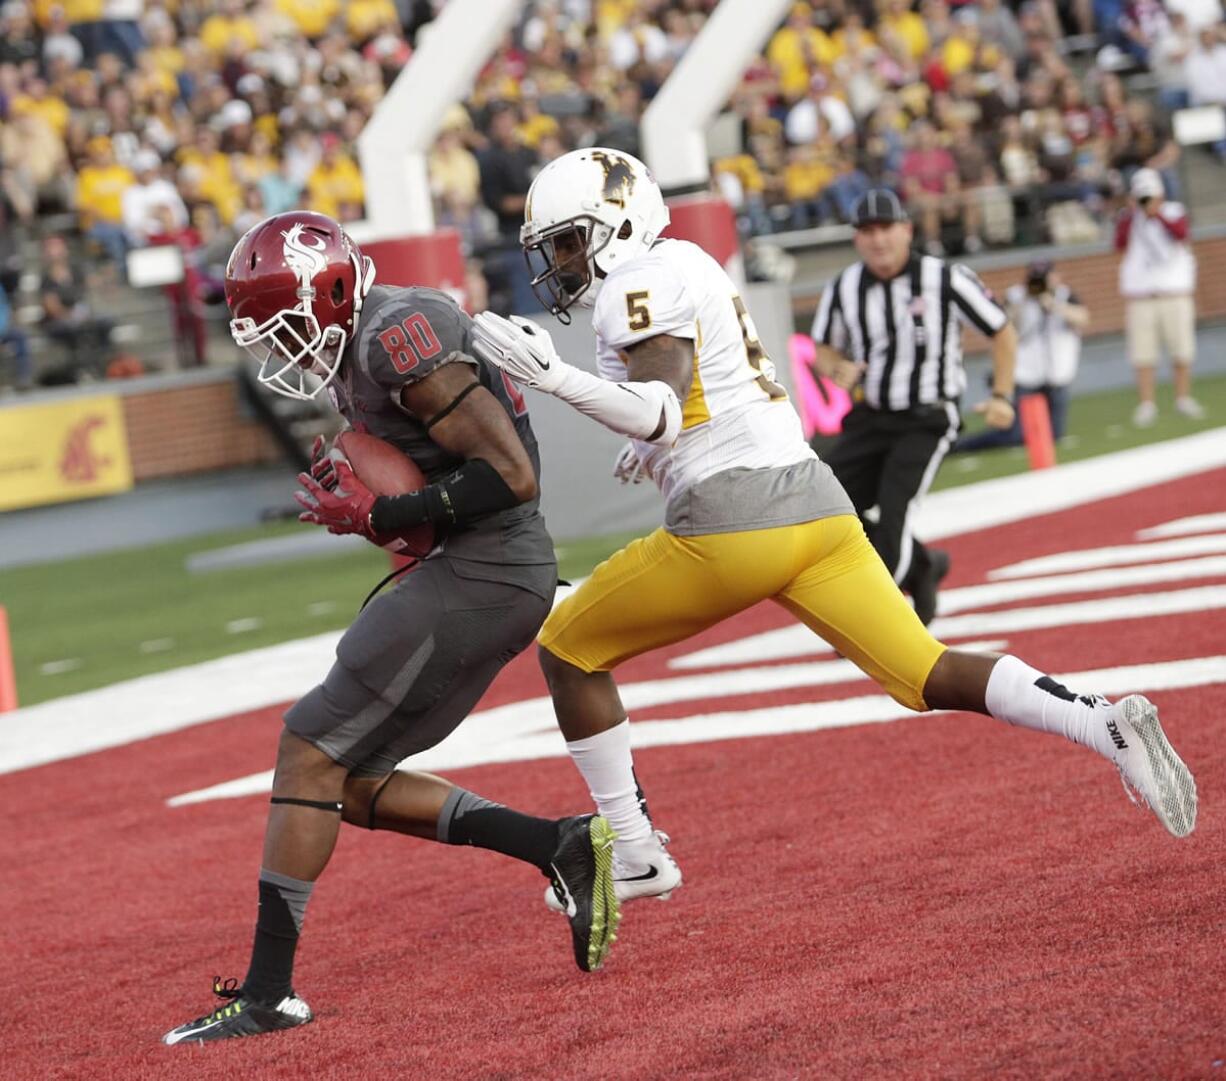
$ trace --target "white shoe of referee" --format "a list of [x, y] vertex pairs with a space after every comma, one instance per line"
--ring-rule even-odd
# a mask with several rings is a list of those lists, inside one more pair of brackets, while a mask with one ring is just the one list
[[1116, 748], [1112, 758], [1119, 771], [1129, 798], [1149, 808], [1168, 831], [1178, 838], [1186, 836], [1194, 830], [1197, 810], [1197, 794], [1194, 780], [1188, 768], [1169, 743], [1159, 721], [1157, 708], [1142, 695], [1130, 695], [1115, 703], [1106, 716], [1107, 729]]
[[[629, 843], [617, 841], [614, 846], [612, 875], [616, 897], [621, 902], [648, 897], [667, 901], [674, 890], [682, 885], [682, 874], [678, 865], [665, 847], [669, 841], [668, 835], [658, 830], [647, 838]], [[563, 911], [551, 887], [545, 890], [545, 903], [554, 911]]]

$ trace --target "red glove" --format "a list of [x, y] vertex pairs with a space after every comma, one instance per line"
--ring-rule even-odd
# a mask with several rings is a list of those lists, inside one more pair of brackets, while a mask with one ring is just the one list
[[335, 484], [330, 490], [308, 473], [299, 473], [298, 479], [304, 491], [294, 493], [295, 500], [305, 509], [298, 520], [326, 526], [330, 533], [339, 534], [357, 533], [371, 538], [369, 516], [377, 496], [361, 482], [347, 461], [336, 459], [333, 468]]
[[334, 462], [328, 452], [328, 445], [323, 436], [319, 435], [315, 440], [312, 447], [310, 467], [310, 473], [317, 482], [330, 491], [336, 487], [336, 479]]

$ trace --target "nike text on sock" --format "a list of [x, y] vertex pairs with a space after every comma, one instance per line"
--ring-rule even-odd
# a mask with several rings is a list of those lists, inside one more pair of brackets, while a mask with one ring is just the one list
[[993, 666], [984, 697], [991, 716], [1013, 725], [1056, 734], [1097, 751], [1110, 759], [1117, 750], [1108, 725], [1110, 704], [1106, 698], [1092, 694], [1078, 694], [1013, 656], [1005, 655]]

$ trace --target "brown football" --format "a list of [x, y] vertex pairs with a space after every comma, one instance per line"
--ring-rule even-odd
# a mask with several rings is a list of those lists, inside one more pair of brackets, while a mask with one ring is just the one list
[[[332, 454], [338, 454], [347, 460], [360, 480], [377, 495], [398, 495], [421, 490], [428, 483], [425, 475], [412, 459], [392, 444], [369, 434], [345, 430], [334, 439]], [[378, 534], [373, 542], [397, 555], [424, 557], [434, 547], [435, 531], [432, 524], [427, 523], [396, 534]]]

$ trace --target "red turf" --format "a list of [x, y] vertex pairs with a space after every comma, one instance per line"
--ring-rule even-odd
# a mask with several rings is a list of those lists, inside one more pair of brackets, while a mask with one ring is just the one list
[[[1217, 685], [1156, 695], [1170, 736], [1196, 772], [1202, 805], [1196, 834], [1179, 843], [1126, 799], [1112, 769], [1087, 751], [966, 714], [918, 717], [897, 724], [644, 751], [636, 757], [658, 821], [673, 833], [687, 883], [671, 902], [631, 904], [606, 971], [586, 976], [574, 970], [565, 922], [543, 908], [539, 875], [497, 856], [347, 829], [311, 904], [296, 982], [319, 1020], [301, 1031], [197, 1049], [160, 1047], [160, 1033], [208, 1007], [213, 975], [243, 975], [250, 941], [265, 800], [255, 798], [170, 809], [166, 797], [268, 767], [280, 721], [271, 709], [4, 778], [0, 809], [10, 826], [0, 918], [11, 984], [0, 1016], [5, 1078], [581, 1078], [1186, 1078], [1226, 1073], [1226, 976], [1220, 879], [1226, 838], [1216, 800], [1226, 781], [1217, 721], [1226, 711], [1226, 674]], [[1212, 509], [1224, 472], [952, 542], [955, 586], [980, 581], [991, 565], [1068, 548], [1126, 542], [1144, 525]], [[1066, 670], [1222, 653], [1224, 622], [1219, 611], [1168, 619], [1010, 636], [1010, 648], [1039, 666]], [[582, 809], [587, 797], [569, 761], [559, 759], [458, 771], [454, 779], [486, 795], [544, 814]], [[485, 705], [542, 693], [532, 662], [522, 658], [500, 681]], [[702, 645], [783, 624], [782, 614], [769, 606], [703, 637]], [[754, 697], [752, 704], [832, 698], [846, 687]], [[668, 672], [661, 656], [634, 664], [626, 678], [658, 678]], [[693, 702], [653, 710], [653, 717], [695, 713]]]

